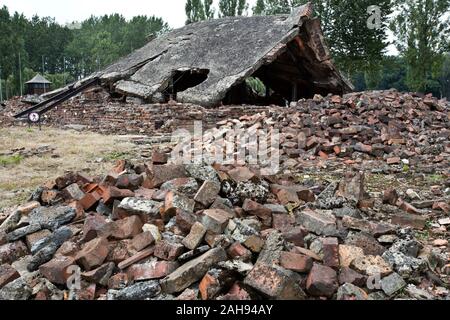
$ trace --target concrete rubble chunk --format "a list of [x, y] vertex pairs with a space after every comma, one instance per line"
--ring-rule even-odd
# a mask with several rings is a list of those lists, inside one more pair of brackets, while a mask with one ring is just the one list
[[117, 292], [112, 294], [112, 300], [148, 300], [156, 296], [161, 292], [161, 288], [157, 280], [151, 280], [149, 281], [136, 283]]
[[296, 273], [276, 265], [268, 265], [264, 263], [257, 263], [253, 269], [244, 280], [244, 284], [245, 284], [257, 290], [270, 299], [281, 300], [304, 300], [306, 296], [300, 285], [300, 276]]
[[73, 208], [66, 206], [56, 206], [54, 207], [40, 207], [35, 209], [29, 214], [30, 224], [35, 224], [39, 225], [43, 228], [55, 230], [61, 226], [70, 222], [76, 217], [76, 212]]
[[358, 257], [352, 261], [351, 266], [353, 268], [357, 271], [364, 274], [368, 276], [374, 276], [378, 275], [385, 276], [389, 274], [393, 271], [390, 265], [380, 256], [373, 256], [370, 255], [366, 256]]
[[318, 235], [333, 236], [337, 234], [336, 218], [330, 213], [322, 210], [312, 210], [308, 209], [297, 213], [296, 218], [297, 222], [301, 225], [306, 229]]
[[182, 244], [187, 248], [191, 250], [193, 250], [197, 248], [201, 243], [202, 242], [207, 230], [206, 229], [201, 223], [197, 222], [192, 226], [190, 233], [187, 237], [183, 239]]
[[400, 275], [396, 273], [393, 273], [388, 276], [383, 278], [380, 282], [381, 288], [387, 296], [392, 296], [402, 289], [407, 285], [406, 283]]
[[219, 247], [210, 250], [201, 256], [186, 263], [172, 273], [161, 281], [162, 290], [167, 293], [172, 293], [181, 292], [195, 282], [200, 280], [212, 266], [221, 261], [225, 261], [227, 257], [225, 250]]
[[135, 214], [139, 215], [140, 214], [147, 215], [150, 217], [156, 217], [160, 214], [160, 210], [163, 206], [163, 203], [150, 200], [146, 200], [135, 198], [125, 198], [120, 202], [119, 208], [124, 210], [130, 214]]

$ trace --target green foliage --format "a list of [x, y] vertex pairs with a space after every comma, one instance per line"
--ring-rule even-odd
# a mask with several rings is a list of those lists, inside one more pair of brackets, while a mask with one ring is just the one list
[[19, 155], [15, 155], [11, 156], [0, 156], [0, 165], [3, 166], [14, 165], [21, 164], [19, 163], [23, 160], [23, 156]]
[[448, 14], [450, 9], [450, 2], [447, 0], [414, 0], [404, 1], [396, 0], [396, 10], [398, 14], [391, 24], [391, 28], [397, 36], [396, 46], [404, 58], [407, 64], [407, 69], [406, 82], [410, 90], [426, 92], [432, 92], [439, 88], [439, 81], [436, 79], [441, 71], [444, 60], [442, 55], [448, 48], [448, 40], [450, 36], [450, 18]]
[[[187, 0], [185, 7], [186, 16], [187, 16], [186, 24], [190, 24], [195, 22], [202, 21], [207, 19], [205, 12], [205, 6], [202, 0]], [[211, 7], [210, 2], [209, 0], [206, 0], [209, 7]]]
[[226, 17], [239, 16], [243, 15], [248, 8], [248, 5], [246, 0], [219, 0], [219, 16], [222, 17]]
[[258, 78], [250, 77], [246, 79], [246, 83], [249, 88], [256, 94], [262, 97], [264, 97], [266, 93], [266, 87], [262, 81]]
[[[158, 35], [169, 30], [168, 25], [160, 18], [153, 16], [138, 16], [128, 21], [122, 15], [116, 14], [92, 17], [80, 23], [79, 29], [57, 24], [53, 18], [33, 16], [30, 20], [18, 13], [11, 14], [6, 6], [0, 8], [0, 29], [2, 33], [0, 40], [0, 61], [2, 84], [2, 91], [4, 98], [20, 94], [20, 71], [22, 71], [22, 83], [24, 83], [38, 72], [45, 75], [53, 84], [53, 88], [86, 76], [97, 70], [106, 66], [121, 57], [146, 44], [150, 34]], [[19, 53], [22, 70], [19, 69]]]

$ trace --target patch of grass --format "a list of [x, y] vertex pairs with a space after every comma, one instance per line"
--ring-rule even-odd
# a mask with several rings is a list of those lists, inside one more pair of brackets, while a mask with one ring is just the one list
[[417, 231], [415, 235], [415, 236], [418, 240], [425, 241], [429, 239], [430, 238], [430, 234], [429, 230], [425, 230], [421, 231]]
[[0, 164], [1, 166], [16, 165], [20, 164], [23, 159], [23, 156], [19, 155], [14, 155], [12, 156], [0, 156]]
[[445, 180], [445, 177], [443, 175], [439, 174], [434, 174], [427, 176], [427, 178], [430, 182], [435, 183], [439, 183]]
[[113, 152], [106, 154], [104, 157], [105, 160], [110, 161], [121, 160], [126, 158], [130, 155], [129, 154], [125, 152], [121, 152], [113, 151]]

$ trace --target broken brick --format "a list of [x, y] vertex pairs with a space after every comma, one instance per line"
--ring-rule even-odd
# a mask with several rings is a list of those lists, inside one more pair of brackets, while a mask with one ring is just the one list
[[183, 245], [179, 243], [175, 243], [164, 240], [157, 243], [154, 250], [154, 256], [159, 258], [163, 260], [172, 261], [176, 260], [184, 251], [184, 247]]
[[290, 252], [282, 252], [280, 256], [280, 265], [285, 268], [294, 271], [302, 273], [306, 273], [310, 271], [313, 265], [313, 261], [312, 258], [301, 254], [298, 254]]
[[324, 238], [323, 240], [322, 238], [323, 252], [323, 261], [324, 265], [330, 267], [335, 268], [339, 267], [339, 246], [338, 239], [336, 238]]
[[272, 210], [250, 199], [246, 199], [243, 204], [242, 208], [247, 214], [254, 215], [260, 218], [265, 226], [266, 226], [270, 227], [272, 223]]
[[221, 188], [220, 184], [214, 181], [207, 180], [209, 181], [205, 181], [198, 191], [194, 198], [195, 201], [202, 204], [205, 208], [211, 205], [215, 200], [219, 193]]
[[192, 227], [188, 236], [183, 239], [182, 244], [187, 248], [191, 250], [193, 250], [197, 248], [201, 243], [205, 235], [207, 230], [206, 229], [201, 223], [197, 222], [192, 226]]
[[222, 234], [228, 224], [229, 221], [232, 217], [229, 213], [223, 210], [219, 209], [209, 209], [204, 211], [202, 220], [202, 224], [206, 227], [206, 229], [217, 234]]
[[150, 256], [154, 253], [155, 249], [154, 248], [150, 248], [144, 250], [125, 260], [124, 260], [118, 264], [119, 269], [123, 270], [130, 266], [131, 265], [140, 261]]
[[15, 268], [12, 267], [8, 264], [3, 264], [1, 265], [0, 266], [0, 289], [9, 283], [15, 280], [20, 277], [19, 273], [17, 272]]
[[311, 295], [321, 297], [321, 296], [331, 298], [338, 288], [338, 282], [337, 275], [336, 271], [329, 267], [314, 263], [314, 264], [309, 274], [307, 279], [306, 286], [307, 292]]
[[64, 256], [57, 256], [48, 262], [40, 266], [39, 269], [40, 273], [47, 279], [54, 284], [58, 284], [62, 285], [67, 283], [68, 278], [73, 274], [68, 271], [69, 267], [75, 265], [75, 260], [72, 258]]
[[155, 240], [152, 234], [153, 233], [146, 231], [148, 232], [143, 232], [135, 236], [132, 241], [132, 245], [135, 250], [140, 251], [151, 245], [155, 242]]
[[394, 224], [402, 226], [409, 226], [420, 230], [424, 229], [427, 221], [427, 217], [426, 216], [422, 216], [409, 214], [396, 214], [391, 217], [391, 223]]
[[112, 226], [111, 229], [110, 237], [120, 240], [132, 238], [142, 232], [143, 224], [141, 220], [138, 216], [131, 216], [120, 220], [115, 221]]
[[105, 238], [98, 238], [90, 241], [91, 242], [86, 243], [82, 250], [77, 254], [76, 259], [77, 263], [83, 266], [85, 270], [89, 271], [90, 270], [101, 265], [104, 261], [108, 255], [109, 251], [108, 242]]
[[128, 278], [133, 281], [138, 281], [155, 279], [159, 279], [163, 278], [167, 276], [177, 269], [179, 266], [178, 262], [168, 261], [158, 261], [156, 262], [152, 262], [141, 264], [136, 264], [129, 267], [127, 271]]
[[227, 252], [229, 256], [233, 259], [240, 259], [244, 261], [250, 260], [252, 256], [252, 252], [246, 248], [239, 242], [235, 242], [228, 248]]

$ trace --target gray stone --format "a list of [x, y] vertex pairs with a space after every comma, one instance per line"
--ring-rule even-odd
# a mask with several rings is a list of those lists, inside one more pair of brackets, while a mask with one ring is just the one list
[[32, 225], [28, 225], [28, 226], [17, 229], [8, 234], [7, 233], [7, 238], [8, 242], [12, 242], [20, 239], [30, 234], [40, 231], [43, 228], [38, 224], [34, 224]]
[[46, 246], [52, 243], [56, 244], [59, 247], [66, 241], [73, 236], [73, 234], [72, 230], [68, 227], [62, 227], [58, 229], [55, 232], [33, 244], [31, 248], [31, 253], [34, 254]]
[[27, 267], [28, 271], [32, 272], [36, 270], [43, 264], [51, 260], [56, 252], [63, 243], [72, 237], [73, 234], [70, 228], [66, 227], [62, 227], [57, 230], [51, 235], [43, 239], [36, 244], [38, 248], [29, 263]]
[[172, 293], [181, 292], [195, 282], [199, 281], [213, 265], [221, 261], [225, 261], [227, 259], [227, 255], [224, 249], [220, 247], [210, 250], [201, 256], [186, 263], [172, 273], [161, 281], [162, 290], [166, 293]]
[[362, 289], [352, 284], [348, 283], [344, 283], [343, 285], [339, 287], [337, 294], [337, 300], [367, 300], [368, 296], [366, 292]]
[[19, 278], [9, 283], [2, 288], [0, 290], [0, 300], [28, 300], [32, 294], [32, 290], [29, 285], [25, 282], [23, 278]]
[[408, 284], [405, 289], [405, 290], [408, 294], [411, 297], [418, 300], [433, 300], [435, 299], [433, 295], [422, 289], [418, 288], [414, 285], [412, 284]]
[[147, 300], [152, 298], [160, 294], [161, 290], [159, 283], [155, 280], [150, 280], [152, 281], [140, 282], [136, 283], [119, 291], [113, 295], [113, 300]]
[[[197, 192], [199, 188], [199, 186], [195, 178], [179, 178], [177, 179], [171, 180], [166, 182], [161, 185], [160, 189], [162, 190], [173, 191], [181, 193], [188, 196], [194, 196]], [[183, 180], [183, 183], [178, 183]]]
[[185, 166], [186, 170], [190, 176], [198, 180], [203, 182], [206, 181], [212, 181], [220, 184], [220, 180], [219, 179], [216, 171], [212, 166], [206, 165], [189, 164]]
[[395, 294], [406, 286], [406, 283], [400, 275], [396, 273], [393, 273], [388, 276], [380, 280], [381, 288], [387, 296], [391, 296], [395, 295]]
[[319, 210], [312, 210], [308, 209], [303, 211], [296, 214], [296, 219], [299, 224], [303, 226], [307, 230], [319, 235], [333, 236], [337, 234], [336, 219], [330, 212]]
[[136, 198], [125, 198], [120, 202], [119, 208], [124, 210], [130, 214], [135, 214], [139, 215], [140, 214], [147, 215], [151, 217], [157, 217], [160, 213], [160, 209], [165, 205], [161, 202], [157, 202], [152, 200], [147, 200]]
[[422, 271], [426, 270], [427, 265], [425, 260], [408, 256], [400, 252], [388, 250], [382, 256], [385, 261], [387, 261], [396, 272], [405, 277], [418, 275]]
[[30, 224], [37, 224], [41, 225], [41, 227], [46, 229], [55, 230], [61, 226], [70, 222], [71, 222], [76, 215], [76, 212], [74, 208], [66, 206], [55, 206], [51, 207], [40, 207], [35, 209], [29, 214]]
[[282, 252], [284, 248], [284, 241], [282, 235], [279, 231], [271, 231], [267, 237], [265, 242], [264, 247], [258, 257], [257, 263], [270, 265], [278, 263]]

